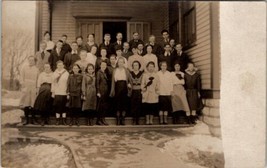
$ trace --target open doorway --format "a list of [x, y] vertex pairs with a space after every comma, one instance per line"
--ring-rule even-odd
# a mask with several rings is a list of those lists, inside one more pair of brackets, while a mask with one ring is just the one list
[[103, 36], [107, 33], [111, 34], [111, 41], [112, 43], [116, 41], [116, 35], [119, 31], [120, 32], [123, 34], [123, 42], [127, 41], [127, 22], [103, 22]]

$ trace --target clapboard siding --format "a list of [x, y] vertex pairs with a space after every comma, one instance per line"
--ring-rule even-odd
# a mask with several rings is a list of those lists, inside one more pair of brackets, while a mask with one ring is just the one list
[[168, 11], [168, 2], [162, 2], [158, 1], [153, 3], [146, 1], [133, 1], [135, 2], [125, 1], [123, 2], [117, 1], [63, 1], [54, 1], [52, 31], [53, 41], [58, 40], [62, 34], [68, 34], [68, 41], [74, 41], [77, 34], [76, 33], [76, 18], [86, 17], [91, 18], [102, 18], [99, 20], [105, 20], [104, 17], [111, 18], [109, 17], [118, 18], [129, 18], [128, 22], [149, 22], [151, 25], [151, 33], [156, 36], [157, 40], [161, 40], [161, 35], [160, 33], [162, 29], [168, 29], [169, 24]]
[[211, 89], [211, 39], [210, 32], [211, 34], [210, 25], [210, 3], [208, 2], [196, 2], [196, 33], [197, 35], [196, 46], [193, 47], [186, 51], [190, 56], [192, 60], [200, 70], [202, 81], [202, 88], [205, 89]]
[[52, 30], [53, 40], [56, 41], [61, 38], [62, 34], [67, 34], [68, 36], [68, 41], [70, 42], [75, 40], [76, 34], [76, 25], [75, 18], [72, 16], [71, 11], [71, 6], [70, 2], [58, 1], [54, 3], [54, 4], [52, 24]]
[[40, 34], [41, 32], [40, 37], [41, 37], [40, 40], [44, 39], [43, 38], [43, 35], [45, 31], [49, 31], [49, 13], [48, 2], [46, 1], [40, 1], [41, 13], [40, 20], [41, 18], [41, 27]]

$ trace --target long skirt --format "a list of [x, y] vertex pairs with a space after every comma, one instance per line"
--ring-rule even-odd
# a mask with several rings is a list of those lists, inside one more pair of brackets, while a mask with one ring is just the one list
[[135, 117], [137, 118], [140, 117], [141, 112], [142, 108], [142, 97], [141, 90], [132, 90], [131, 101], [131, 112], [134, 118]]
[[55, 95], [54, 102], [53, 101], [54, 112], [56, 113], [63, 114], [61, 113], [66, 113], [67, 109], [66, 110], [67, 96], [65, 95]]
[[117, 104], [117, 110], [120, 111], [125, 111], [129, 108], [127, 107], [128, 105], [128, 98], [127, 93], [128, 95], [128, 90], [126, 81], [116, 81], [115, 86], [115, 96]]
[[106, 113], [109, 108], [109, 99], [108, 94], [104, 94], [106, 95], [102, 95], [100, 96], [102, 97], [98, 98], [97, 103], [97, 116], [101, 118], [104, 117], [106, 117]]
[[34, 109], [41, 112], [49, 112], [51, 110], [52, 106], [51, 89], [51, 84], [47, 83], [43, 83], [40, 88], [39, 91], [39, 92], [35, 101], [34, 105]]
[[190, 115], [190, 111], [189, 106], [187, 101], [186, 92], [183, 86], [181, 85], [174, 85], [173, 91], [174, 93], [174, 95], [172, 95], [172, 106], [173, 112], [181, 111], [185, 111], [187, 115]]
[[143, 103], [143, 110], [146, 116], [147, 115], [156, 115], [158, 112], [158, 103]]
[[171, 98], [171, 96], [161, 96], [160, 94], [159, 99], [159, 110], [162, 111], [172, 111]]
[[198, 95], [198, 91], [195, 89], [187, 89], [186, 92], [186, 94], [190, 110], [192, 111], [193, 110], [202, 110], [203, 106], [203, 104], [201, 100]]
[[35, 102], [36, 96], [36, 91], [37, 93], [36, 87], [36, 83], [32, 82], [27, 82], [26, 84], [25, 82], [25, 86], [26, 87], [22, 88], [22, 96], [20, 100], [20, 106], [25, 107], [33, 107]]
[[70, 96], [69, 100], [67, 102], [67, 107], [70, 108], [81, 108], [82, 106], [82, 102], [81, 95], [77, 96]]

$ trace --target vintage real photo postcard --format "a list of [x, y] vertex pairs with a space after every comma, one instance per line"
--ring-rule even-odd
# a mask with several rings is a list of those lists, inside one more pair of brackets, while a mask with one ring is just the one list
[[266, 2], [165, 1], [128, 0], [123, 1], [81, 0], [68, 0], [16, 1], [2, 0], [1, 89], [1, 166], [9, 168], [225, 168], [261, 168], [265, 167], [266, 113]]

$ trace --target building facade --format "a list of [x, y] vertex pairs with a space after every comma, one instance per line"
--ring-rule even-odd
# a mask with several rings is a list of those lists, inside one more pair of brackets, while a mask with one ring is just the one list
[[220, 47], [219, 24], [219, 2], [207, 2], [153, 1], [80, 1], [76, 0], [66, 1], [56, 1], [50, 0], [46, 1], [37, 1], [37, 9], [37, 41], [41, 40], [45, 31], [51, 31], [53, 41], [60, 39], [62, 34], [68, 34], [68, 42], [74, 41], [76, 36], [82, 35], [85, 42], [89, 33], [94, 33], [96, 43], [99, 44], [103, 41], [103, 34], [110, 33], [114, 41], [117, 32], [122, 32], [125, 41], [131, 40], [132, 32], [138, 31], [144, 42], [148, 42], [148, 37], [152, 34], [156, 36], [157, 41], [161, 41], [161, 30], [166, 29], [170, 31], [170, 37], [183, 45], [186, 52], [199, 69], [202, 81], [202, 95], [206, 106], [203, 111], [204, 113], [204, 120], [210, 127], [214, 135], [220, 135], [219, 105], [220, 91]]

